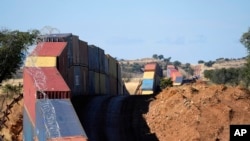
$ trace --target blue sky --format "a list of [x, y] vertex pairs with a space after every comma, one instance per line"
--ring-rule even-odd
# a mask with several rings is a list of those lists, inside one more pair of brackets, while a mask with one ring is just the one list
[[62, 33], [72, 33], [79, 36], [80, 39], [86, 41], [90, 44], [94, 44], [104, 49], [106, 53], [118, 58], [129, 59], [138, 59], [148, 57], [152, 57], [153, 54], [161, 54], [165, 57], [172, 57], [171, 61], [179, 60], [183, 63], [197, 63], [198, 60], [206, 60], [204, 61], [214, 60], [221, 57], [228, 58], [240, 58], [246, 56], [247, 51], [239, 41], [242, 34], [247, 31], [250, 26], [250, 15], [249, 0], [211, 0], [207, 1], [193, 0], [125, 0], [111, 0], [101, 1], [93, 0], [89, 1], [85, 0], [63, 0], [57, 1], [45, 0], [41, 1], [27, 0], [2, 0], [0, 8], [0, 27], [12, 30], [16, 30], [26, 31], [30, 29], [43, 29], [46, 25], [57, 29]]

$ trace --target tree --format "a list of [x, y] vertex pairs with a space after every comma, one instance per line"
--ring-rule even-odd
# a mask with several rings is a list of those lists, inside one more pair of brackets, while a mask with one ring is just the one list
[[0, 79], [0, 83], [4, 80], [12, 77], [12, 74], [16, 72], [23, 64], [23, 62], [26, 56], [28, 47], [36, 42], [36, 39], [39, 34], [39, 30], [34, 30], [26, 32], [22, 32], [17, 30], [13, 31], [7, 30], [4, 30], [0, 31]]
[[166, 78], [168, 79], [161, 78], [160, 81], [160, 89], [162, 90], [166, 88], [167, 87], [172, 87], [173, 85], [173, 80], [172, 82], [171, 78]]
[[182, 63], [178, 61], [174, 61], [173, 64], [175, 66], [180, 66], [181, 64]]
[[163, 55], [159, 55], [158, 57], [161, 61], [164, 57]]
[[198, 63], [199, 64], [201, 64], [205, 62], [203, 60], [199, 60]]
[[247, 62], [244, 67], [243, 70], [243, 82], [244, 82], [246, 87], [249, 87], [250, 83], [250, 29], [249, 27], [248, 32], [243, 33], [243, 35], [241, 37], [240, 42], [246, 47], [248, 54], [246, 58]]
[[157, 54], [153, 54], [153, 56], [151, 56], [155, 59], [158, 59], [158, 55]]

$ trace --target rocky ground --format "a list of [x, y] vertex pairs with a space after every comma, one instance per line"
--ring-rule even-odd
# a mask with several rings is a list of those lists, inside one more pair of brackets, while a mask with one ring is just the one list
[[151, 102], [149, 106], [149, 111], [144, 116], [149, 127], [152, 133], [155, 133], [159, 141], [229, 141], [229, 125], [234, 124], [250, 124], [250, 92], [240, 87], [232, 87], [221, 85], [208, 85], [204, 83], [197, 83], [195, 84], [168, 88], [156, 96], [156, 99]]

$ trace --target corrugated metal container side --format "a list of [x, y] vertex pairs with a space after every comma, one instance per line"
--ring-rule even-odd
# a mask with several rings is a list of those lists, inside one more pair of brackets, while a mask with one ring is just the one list
[[109, 62], [107, 55], [104, 56], [105, 70], [105, 74], [108, 75], [109, 75], [109, 64], [108, 60]]
[[118, 95], [123, 95], [123, 83], [119, 83], [118, 81]]
[[181, 76], [177, 76], [175, 80], [175, 83], [182, 83], [183, 79], [183, 77]]
[[100, 73], [96, 72], [95, 73], [95, 78], [94, 76], [95, 82], [95, 94], [100, 94]]
[[24, 108], [23, 111], [23, 140], [26, 141], [33, 141], [35, 136], [34, 124], [32, 123], [27, 111], [26, 112], [26, 108]]
[[27, 111], [29, 114], [32, 122], [35, 123], [35, 109], [36, 93], [36, 88], [34, 84], [33, 78], [31, 77], [30, 73], [31, 73], [33, 72], [28, 70], [30, 69], [25, 67], [23, 70], [23, 79], [24, 87], [23, 85], [24, 97], [24, 106], [27, 107]]
[[144, 90], [154, 90], [154, 79], [143, 79], [141, 89]]
[[89, 94], [95, 94], [95, 72], [93, 71], [89, 71], [89, 81], [88, 82]]
[[27, 58], [25, 62], [25, 66], [28, 67], [56, 67], [56, 57], [52, 57], [46, 56], [47, 57], [35, 56], [31, 56], [27, 57]]
[[93, 45], [88, 45], [89, 55], [89, 68], [92, 72], [93, 71], [99, 72], [99, 57], [98, 52], [99, 48]]
[[112, 77], [109, 77], [110, 83], [110, 94], [113, 95], [117, 95], [118, 93], [118, 86], [117, 79]]
[[42, 99], [44, 100], [38, 100], [36, 103], [36, 120], [37, 138], [41, 141], [46, 141], [46, 140], [55, 138], [59, 137], [63, 138], [64, 137], [78, 136], [82, 136], [87, 138], [86, 134], [80, 122], [72, 104], [70, 100], [68, 99], [61, 100], [59, 99], [52, 99], [46, 100]]
[[86, 42], [79, 40], [80, 44], [79, 42], [80, 46], [79, 49], [79, 53], [80, 65], [83, 66], [88, 67], [88, 60], [89, 62], [88, 57], [89, 59], [88, 51], [88, 47], [87, 42]]
[[157, 64], [155, 63], [149, 63], [144, 66], [144, 71], [153, 71], [157, 70]]
[[53, 57], [59, 56], [62, 52], [67, 46], [67, 42], [40, 42], [32, 52], [30, 55], [33, 56], [55, 56]]
[[105, 84], [106, 90], [106, 94], [110, 94], [111, 92], [111, 88], [109, 88], [113, 85], [110, 84], [110, 79], [108, 75], [105, 75]]
[[121, 67], [118, 61], [117, 61], [116, 65], [117, 63], [117, 75], [118, 83], [122, 83], [122, 78], [121, 71]]
[[88, 78], [89, 76], [88, 72], [88, 68], [86, 67], [77, 66], [73, 66], [69, 69], [68, 80], [69, 80], [68, 83], [72, 92], [72, 96], [80, 95], [84, 95], [88, 94], [88, 80], [89, 82]]
[[106, 75], [105, 74], [101, 74], [100, 72], [100, 94], [107, 94], [106, 80]]
[[57, 138], [48, 139], [48, 141], [87, 141], [89, 140], [85, 137], [81, 136], [73, 136], [69, 137]]
[[80, 64], [79, 55], [79, 37], [74, 35], [72, 37], [72, 43], [73, 47], [72, 45], [73, 60], [73, 65], [79, 65]]
[[41, 41], [48, 42], [68, 42], [69, 41], [71, 36], [72, 36], [72, 33], [65, 33], [61, 34], [62, 33], [58, 34], [53, 34], [43, 35], [39, 37], [43, 40]]
[[149, 95], [155, 93], [151, 90], [143, 90], [142, 93], [142, 95]]
[[99, 62], [99, 72], [104, 73], [105, 73], [105, 54], [103, 49], [99, 48], [98, 48]]
[[57, 66], [58, 70], [62, 76], [65, 81], [68, 82], [67, 79], [67, 75], [68, 75], [67, 73], [69, 64], [68, 59], [67, 52], [68, 50], [66, 46], [61, 53], [57, 58]]
[[48, 98], [70, 98], [70, 90], [69, 88], [56, 68], [26, 68], [25, 66], [24, 71], [24, 105], [26, 106], [29, 113], [33, 122], [35, 123], [35, 102], [37, 98], [43, 98], [43, 94], [38, 91], [44, 91], [47, 95]]
[[155, 72], [153, 71], [146, 71], [148, 72], [144, 72], [143, 77], [143, 79], [154, 79], [155, 77]]
[[182, 74], [180, 72], [176, 71], [171, 73], [171, 77], [172, 81], [175, 81], [176, 79], [176, 77], [182, 77]]
[[115, 60], [112, 56], [108, 55], [107, 54], [108, 59], [109, 69], [109, 76], [112, 76], [113, 78], [117, 78], [117, 74], [118, 76], [117, 71], [117, 63], [116, 65], [117, 61], [118, 60]]

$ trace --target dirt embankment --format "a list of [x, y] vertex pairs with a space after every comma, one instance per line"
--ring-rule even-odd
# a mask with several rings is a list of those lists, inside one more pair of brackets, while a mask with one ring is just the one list
[[222, 85], [209, 85], [200, 83], [196, 83], [198, 84], [179, 86], [181, 87], [174, 87], [166, 89], [164, 91], [157, 95], [155, 100], [150, 103], [149, 107], [149, 111], [144, 117], [151, 131], [151, 133], [155, 133], [159, 141], [206, 141], [229, 141], [229, 124], [250, 124], [250, 95], [249, 91], [239, 87], [229, 87]]

